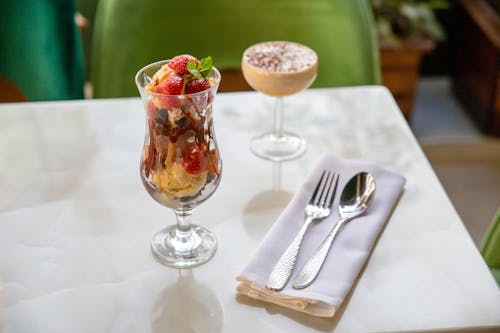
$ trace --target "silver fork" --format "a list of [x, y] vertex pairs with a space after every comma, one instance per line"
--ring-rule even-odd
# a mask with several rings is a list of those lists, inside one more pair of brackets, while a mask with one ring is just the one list
[[287, 283], [294, 269], [297, 257], [299, 251], [305, 234], [310, 224], [314, 221], [322, 220], [330, 215], [338, 183], [338, 175], [332, 172], [324, 170], [312, 195], [310, 200], [305, 209], [306, 218], [302, 227], [297, 235], [276, 264], [271, 273], [266, 284], [266, 288], [277, 291], [282, 290]]

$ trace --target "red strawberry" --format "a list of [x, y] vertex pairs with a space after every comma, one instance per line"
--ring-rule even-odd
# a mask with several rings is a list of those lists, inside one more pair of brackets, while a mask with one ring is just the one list
[[190, 94], [200, 92], [209, 89], [211, 86], [208, 80], [204, 79], [197, 79], [189, 81], [186, 85], [185, 90], [185, 94]]
[[185, 54], [184, 55], [180, 55], [175, 57], [168, 63], [168, 67], [175, 71], [177, 73], [182, 75], [186, 74], [190, 74], [187, 68], [187, 65], [190, 59], [193, 59], [197, 65], [199, 64], [199, 60], [191, 55]]
[[183, 77], [176, 75], [171, 75], [164, 80], [155, 87], [155, 93], [167, 94], [168, 95], [178, 95], [182, 94], [182, 90], [184, 82], [184, 81]]
[[180, 159], [180, 163], [187, 173], [192, 174], [197, 174], [202, 172], [206, 170], [208, 166], [208, 162], [206, 158], [202, 152], [198, 150], [194, 150], [193, 152], [188, 155], [184, 156]]
[[[155, 93], [163, 94], [168, 95], [181, 95], [184, 83], [183, 77], [176, 75], [171, 75], [163, 81], [157, 85], [155, 89]], [[175, 96], [159, 96], [160, 100], [163, 106], [167, 109], [177, 108], [180, 107], [180, 100]]]

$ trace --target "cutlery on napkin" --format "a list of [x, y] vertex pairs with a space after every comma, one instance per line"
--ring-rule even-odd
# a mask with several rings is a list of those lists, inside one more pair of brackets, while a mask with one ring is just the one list
[[[236, 293], [321, 317], [332, 317], [349, 292], [372, 250], [376, 240], [390, 216], [403, 190], [406, 179], [402, 176], [370, 163], [343, 159], [330, 155], [322, 155], [308, 178], [270, 229], [243, 270], [236, 278], [238, 282], [236, 289]], [[370, 172], [377, 181], [377, 195], [365, 214], [357, 218], [359, 222], [347, 224], [334, 241], [321, 272], [310, 286], [299, 290], [292, 288], [292, 282], [297, 272], [293, 272], [292, 277], [285, 287], [279, 292], [264, 288], [266, 281], [275, 264], [303, 225], [304, 219], [304, 209], [316, 185], [317, 179], [324, 169], [334, 170], [340, 174], [339, 188], [343, 188], [348, 180], [355, 174], [362, 171]], [[306, 236], [297, 259], [297, 267], [301, 267], [316, 249], [340, 217], [337, 208], [339, 198], [335, 198], [334, 211], [321, 223], [312, 225]]]

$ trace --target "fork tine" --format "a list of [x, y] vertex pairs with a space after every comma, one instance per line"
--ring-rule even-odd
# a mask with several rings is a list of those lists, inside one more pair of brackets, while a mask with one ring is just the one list
[[335, 184], [333, 190], [332, 189], [330, 199], [328, 203], [328, 207], [331, 208], [333, 205], [334, 200], [336, 193], [337, 188], [339, 179], [339, 175], [337, 175], [335, 182]]
[[321, 207], [325, 207], [326, 202], [329, 197], [332, 187], [333, 181], [335, 177], [335, 173], [333, 172], [331, 172], [331, 177], [327, 178], [327, 182], [326, 180], [325, 185], [323, 192], [324, 192], [324, 196], [322, 193], [322, 197], [320, 203], [319, 201], [319, 206]]
[[314, 201], [314, 205], [319, 206], [324, 199], [325, 190], [327, 187], [328, 182], [330, 177], [331, 172], [329, 170], [326, 174], [326, 177], [322, 183], [321, 186], [320, 192], [316, 197]]
[[321, 186], [324, 176], [326, 172], [326, 170], [324, 170], [321, 176], [313, 193], [311, 196], [309, 203], [309, 204], [313, 204], [316, 198], [316, 196]]

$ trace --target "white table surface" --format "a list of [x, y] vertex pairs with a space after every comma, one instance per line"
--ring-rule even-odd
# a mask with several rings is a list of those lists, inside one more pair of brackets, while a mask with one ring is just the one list
[[[218, 94], [214, 107], [214, 122], [224, 164], [223, 178], [216, 194], [195, 211], [194, 220], [216, 232], [219, 244], [216, 256], [208, 263], [195, 269], [182, 271], [165, 267], [154, 260], [148, 247], [155, 232], [174, 221], [174, 215], [149, 197], [139, 178], [138, 163], [144, 132], [144, 115], [139, 98], [16, 104], [0, 104], [0, 278], [2, 282], [0, 324], [5, 332], [376, 332], [391, 332], [500, 326], [500, 291], [387, 89], [374, 87], [310, 90], [285, 99], [285, 127], [303, 135], [308, 143], [308, 152], [299, 159], [278, 165], [257, 158], [248, 150], [249, 138], [272, 127], [271, 100], [257, 93]], [[321, 319], [235, 296], [236, 276], [250, 257], [265, 233], [300, 185], [322, 152], [374, 162], [407, 177], [405, 191], [352, 294], [334, 319]]]

